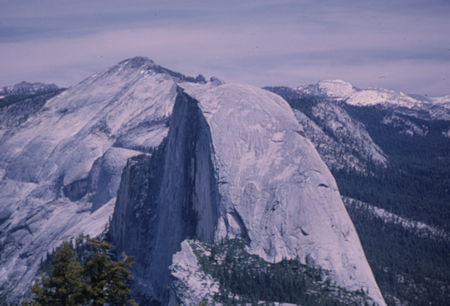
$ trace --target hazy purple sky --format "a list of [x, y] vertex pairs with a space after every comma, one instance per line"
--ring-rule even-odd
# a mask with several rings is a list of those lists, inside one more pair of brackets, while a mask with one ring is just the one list
[[260, 86], [271, 85], [296, 86], [315, 82], [322, 79], [344, 79], [359, 87], [384, 87], [412, 93], [439, 95], [450, 93], [450, 0], [380, 0], [376, 1], [264, 0], [191, 1], [185, 0], [167, 1], [70, 0], [0, 0], [0, 86], [12, 84], [23, 80], [52, 82], [65, 86], [75, 84], [91, 74], [101, 71], [128, 57], [143, 55], [168, 68], [190, 75], [201, 73], [207, 76], [215, 75], [229, 82], [243, 82]]

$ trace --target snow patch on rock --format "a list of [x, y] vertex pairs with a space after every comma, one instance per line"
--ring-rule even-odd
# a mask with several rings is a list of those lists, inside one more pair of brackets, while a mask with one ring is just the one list
[[396, 92], [392, 90], [380, 89], [364, 89], [356, 92], [349, 97], [345, 102], [352, 105], [361, 106], [368, 106], [388, 103], [409, 108], [415, 107], [421, 105], [422, 102], [407, 95], [401, 92]]
[[355, 88], [351, 84], [344, 81], [336, 80], [325, 80], [318, 83], [296, 88], [296, 90], [303, 95], [322, 97], [329, 100], [342, 101], [350, 105], [359, 106], [379, 106], [385, 108], [396, 108], [400, 112], [405, 111], [410, 114], [414, 110], [414, 116], [426, 119], [433, 119], [450, 120], [450, 96], [435, 97], [431, 97], [416, 95], [410, 95], [392, 90], [376, 88], [360, 89]]
[[447, 104], [450, 103], [450, 95], [444, 95], [446, 96], [432, 97], [429, 98], [432, 102], [437, 103]]
[[311, 95], [318, 95], [322, 96], [322, 95], [339, 100], [342, 100], [350, 97], [355, 91], [355, 89], [352, 84], [341, 80], [324, 80], [314, 84], [303, 87], [300, 87], [297, 89], [306, 94]]
[[351, 96], [355, 90], [354, 89], [353, 85], [347, 82], [340, 80], [324, 80], [326, 81], [321, 81], [318, 83], [320, 91], [326, 92], [327, 95], [331, 97], [342, 98], [340, 99], [346, 98]]

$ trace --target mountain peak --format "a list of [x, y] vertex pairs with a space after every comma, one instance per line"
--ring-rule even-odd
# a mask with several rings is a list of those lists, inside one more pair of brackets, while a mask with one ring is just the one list
[[344, 98], [349, 97], [355, 90], [352, 84], [348, 82], [341, 80], [323, 80], [318, 83], [319, 88], [323, 91], [325, 91], [327, 95], [331, 97]]
[[324, 96], [341, 100], [350, 97], [354, 93], [355, 89], [352, 84], [345, 81], [339, 80], [322, 80], [315, 84], [311, 84], [303, 87], [298, 87], [298, 90], [306, 94], [311, 95], [317, 95]]
[[120, 62], [119, 63], [120, 66], [128, 68], [138, 68], [151, 65], [155, 65], [154, 61], [147, 57], [141, 56], [135, 56], [137, 57], [129, 58]]
[[53, 91], [59, 89], [58, 85], [53, 84], [49, 84], [38, 82], [31, 83], [29, 82], [23, 81], [21, 82], [16, 84], [12, 86], [6, 86], [2, 88], [0, 88], [0, 95], [13, 95], [32, 94], [40, 92], [44, 92]]
[[302, 94], [320, 96], [330, 98], [337, 100], [345, 100], [348, 104], [359, 105], [368, 105], [385, 104], [385, 103], [408, 107], [412, 107], [420, 104], [423, 102], [431, 103], [440, 101], [445, 103], [449, 100], [448, 96], [430, 98], [417, 95], [412, 95], [406, 94], [400, 91], [396, 91], [388, 89], [378, 88], [373, 88], [359, 89], [354, 87], [351, 83], [341, 80], [323, 80], [313, 84], [297, 87], [296, 90]]
[[196, 77], [188, 76], [166, 68], [157, 64], [151, 59], [147, 57], [141, 56], [136, 56], [122, 61], [117, 65], [110, 70], [118, 69], [119, 71], [124, 69], [127, 70], [129, 69], [134, 70], [142, 69], [140, 70], [144, 73], [149, 71], [159, 74], [165, 74], [169, 76], [178, 82], [206, 83], [206, 79], [201, 74]]

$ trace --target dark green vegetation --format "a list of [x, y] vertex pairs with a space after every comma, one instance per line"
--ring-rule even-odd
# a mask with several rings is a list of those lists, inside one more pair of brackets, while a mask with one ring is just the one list
[[346, 106], [345, 108], [352, 117], [362, 122], [377, 145], [388, 155], [390, 166], [385, 169], [377, 169], [372, 166], [373, 175], [369, 176], [359, 175], [350, 171], [333, 172], [337, 180], [342, 194], [365, 201], [400, 215], [440, 227], [450, 232], [450, 139], [442, 136], [442, 132], [450, 128], [450, 122], [437, 120], [427, 121], [408, 116], [398, 116], [425, 128], [429, 133], [425, 136], [415, 135], [411, 136], [400, 133], [399, 128], [380, 123], [384, 116], [390, 115], [390, 111], [371, 107], [358, 107]]
[[32, 302], [24, 302], [23, 305], [103, 305], [107, 303], [115, 305], [135, 304], [128, 296], [131, 291], [128, 286], [128, 282], [132, 277], [128, 269], [132, 266], [131, 258], [124, 255], [122, 260], [114, 262], [110, 253], [111, 246], [106, 242], [95, 239], [80, 237], [76, 242], [76, 248], [72, 247], [72, 243], [66, 242], [54, 253], [48, 257], [46, 261], [42, 263], [42, 270], [46, 270], [48, 276], [44, 275], [32, 286], [33, 298]]
[[327, 271], [300, 264], [299, 260], [289, 260], [285, 259], [277, 263], [268, 263], [256, 255], [252, 255], [246, 252], [243, 241], [232, 239], [217, 245], [208, 245], [198, 242], [190, 243], [204, 271], [210, 275], [221, 284], [220, 293], [215, 296], [215, 300], [224, 304], [245, 303], [257, 303], [257, 301], [294, 303], [304, 305], [368, 305], [368, 297], [361, 291], [351, 292], [337, 286], [329, 281]]
[[35, 93], [10, 95], [6, 96], [0, 100], [0, 128], [4, 128], [7, 129], [18, 126], [24, 122], [33, 114], [41, 110], [46, 102], [46, 101], [64, 91], [65, 89], [51, 89]]
[[[450, 140], [441, 134], [450, 128], [450, 121], [432, 120], [422, 113], [401, 109], [387, 109], [375, 106], [369, 107], [351, 106], [341, 102], [329, 101], [331, 103], [337, 103], [354, 119], [362, 123], [376, 144], [387, 154], [389, 164], [387, 168], [376, 167], [371, 161], [367, 161], [367, 174], [363, 174], [347, 169], [339, 171], [332, 169], [342, 195], [363, 201], [409, 219], [423, 222], [449, 232], [450, 227]], [[354, 207], [347, 207], [348, 211], [357, 230], [367, 257], [380, 288], [388, 304], [392, 305], [396, 304], [395, 298], [412, 305], [446, 305], [450, 299], [450, 243], [448, 239], [436, 237], [425, 237], [419, 233], [396, 224], [388, 223], [368, 212]], [[292, 107], [303, 112], [320, 126], [323, 125], [312, 116], [312, 108], [325, 99], [321, 97], [305, 96], [289, 88], [278, 87], [269, 89], [285, 98]], [[427, 132], [422, 135], [407, 135], [401, 122], [409, 122]], [[398, 118], [398, 124], [385, 124], [382, 119], [392, 117]], [[325, 133], [331, 133], [324, 128]]]
[[66, 89], [53, 89], [55, 90], [44, 91], [35, 93], [25, 94], [10, 95], [5, 97], [2, 99], [0, 99], [0, 108], [12, 105], [13, 104], [29, 100], [30, 99], [34, 99], [47, 100], [52, 97], [60, 93]]
[[[442, 132], [450, 127], [450, 122], [442, 121], [428, 121], [406, 116], [402, 117], [426, 128], [429, 132], [424, 136], [415, 135], [411, 136], [403, 134], [398, 128], [380, 123], [383, 117], [389, 115], [388, 111], [372, 107], [357, 107], [345, 106], [351, 116], [363, 122], [373, 139], [389, 157], [389, 168], [383, 169], [368, 165], [373, 175], [363, 175], [350, 171], [333, 171], [342, 194], [371, 204], [410, 219], [420, 221], [450, 232], [450, 140], [442, 136]], [[349, 208], [349, 213], [356, 227], [369, 261], [379, 285], [389, 304], [394, 304], [393, 296], [416, 305], [444, 305], [450, 298], [450, 240], [436, 237], [421, 237], [416, 233], [403, 228], [399, 225], [389, 224], [363, 211]]]
[[395, 304], [394, 296], [401, 301], [408, 301], [413, 305], [445, 305], [450, 299], [450, 264], [449, 260], [450, 248], [450, 241], [437, 237], [421, 237], [418, 233], [395, 224], [385, 222], [380, 218], [376, 217], [364, 210], [348, 206], [347, 209], [357, 230], [365, 251], [368, 260], [387, 303], [391, 305]]

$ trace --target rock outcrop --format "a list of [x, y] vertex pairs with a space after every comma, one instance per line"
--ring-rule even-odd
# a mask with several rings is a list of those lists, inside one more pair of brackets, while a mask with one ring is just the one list
[[[8, 123], [0, 133], [0, 197], [1, 201], [0, 224], [0, 301], [10, 304], [18, 300], [28, 291], [37, 271], [41, 259], [64, 241], [83, 233], [95, 236], [104, 231], [112, 214], [123, 168], [130, 157], [145, 154], [158, 147], [169, 131], [167, 123], [170, 117], [177, 93], [174, 77], [166, 73], [158, 73], [159, 67], [146, 58], [134, 58], [123, 62], [102, 73], [93, 76], [47, 101], [41, 99], [33, 112], [8, 111], [20, 103], [9, 104], [7, 112], [2, 112], [2, 122]], [[42, 95], [41, 87], [33, 86], [40, 89], [26, 93]]]
[[[137, 188], [126, 181], [134, 182], [135, 176], [122, 180], [111, 228], [112, 240], [136, 258], [137, 289], [141, 296], [167, 302], [167, 289], [170, 281], [168, 268], [182, 241], [189, 238], [211, 243], [233, 238], [240, 238], [246, 243], [249, 251], [270, 262], [279, 261], [283, 258], [297, 258], [302, 262], [331, 271], [332, 280], [350, 290], [364, 290], [372, 300], [380, 304], [384, 302], [365, 257], [355, 230], [342, 202], [333, 177], [313, 146], [302, 134], [302, 130], [288, 104], [279, 96], [258, 88], [235, 84], [204, 84], [179, 82], [178, 98], [175, 104], [169, 133], [165, 143], [149, 160], [141, 161], [141, 166], [134, 163], [125, 170], [125, 177], [134, 171], [141, 175], [138, 181], [146, 183]], [[146, 251], [133, 253], [141, 247]], [[139, 171], [147, 167], [152, 171]]]

